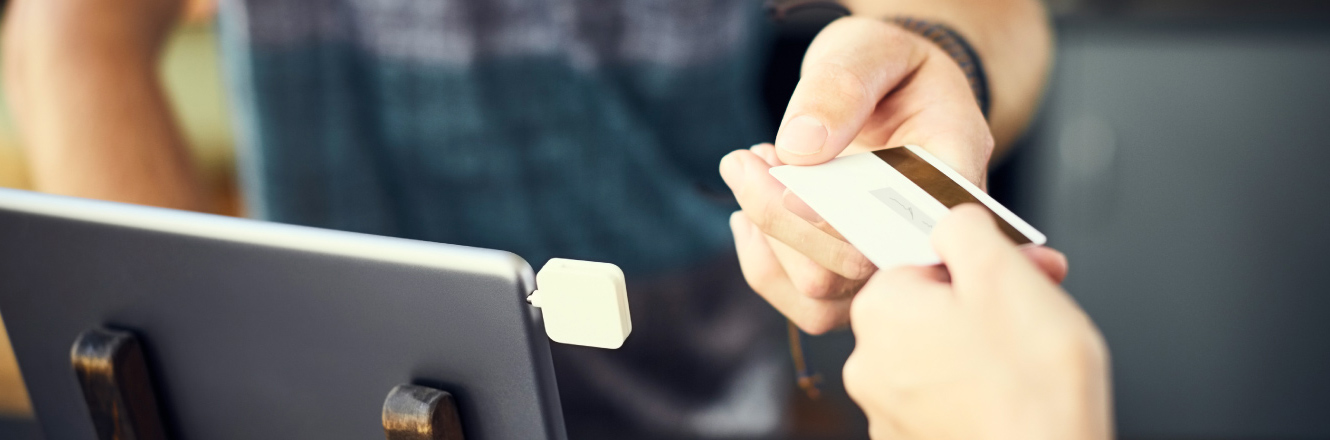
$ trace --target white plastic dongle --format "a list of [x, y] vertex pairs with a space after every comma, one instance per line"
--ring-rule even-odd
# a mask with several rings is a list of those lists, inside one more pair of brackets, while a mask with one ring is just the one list
[[547, 334], [550, 339], [560, 343], [611, 349], [618, 349], [632, 331], [624, 273], [615, 264], [555, 258], [548, 261], [536, 275], [537, 289], [527, 298], [530, 304], [541, 309]]

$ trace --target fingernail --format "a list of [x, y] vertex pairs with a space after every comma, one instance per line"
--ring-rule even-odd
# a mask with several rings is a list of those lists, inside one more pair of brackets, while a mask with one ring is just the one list
[[1060, 252], [1055, 251], [1053, 255], [1058, 260], [1060, 265], [1063, 269], [1065, 271], [1069, 272], [1069, 261], [1066, 256], [1066, 255]]
[[810, 115], [802, 115], [789, 120], [779, 132], [777, 137], [776, 144], [778, 148], [797, 155], [811, 155], [820, 152], [827, 137], [827, 130], [820, 121]]
[[720, 173], [722, 178], [732, 191], [737, 193], [740, 189], [745, 171], [744, 166], [742, 162], [735, 153], [731, 153], [723, 158], [720, 165]]

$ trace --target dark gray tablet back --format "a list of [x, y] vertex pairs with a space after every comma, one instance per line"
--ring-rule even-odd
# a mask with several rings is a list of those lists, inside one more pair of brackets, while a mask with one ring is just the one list
[[383, 400], [395, 385], [414, 382], [454, 393], [467, 439], [561, 439], [565, 436], [549, 348], [537, 312], [523, 301], [534, 285], [530, 267], [520, 257], [503, 252], [5, 190], [0, 190], [0, 308], [44, 433], [51, 440], [96, 438], [70, 360], [70, 346], [81, 331], [101, 326], [133, 331], [141, 338], [169, 434], [176, 439], [250, 439], [269, 438], [384, 439], [380, 417]]

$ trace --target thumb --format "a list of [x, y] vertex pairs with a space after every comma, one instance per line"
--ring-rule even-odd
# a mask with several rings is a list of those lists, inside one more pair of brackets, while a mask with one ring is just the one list
[[775, 141], [780, 160], [786, 164], [813, 165], [828, 161], [835, 157], [855, 139], [879, 102], [924, 61], [926, 53], [906, 31], [883, 21], [858, 17], [846, 17], [833, 22], [821, 31], [810, 46], [803, 63], [800, 80], [790, 100]]

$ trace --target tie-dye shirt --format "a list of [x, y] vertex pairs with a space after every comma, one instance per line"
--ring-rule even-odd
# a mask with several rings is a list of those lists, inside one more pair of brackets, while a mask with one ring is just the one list
[[221, 5], [222, 40], [238, 134], [242, 181], [250, 215], [275, 221], [506, 250], [517, 253], [537, 267], [552, 256], [619, 263], [628, 273], [663, 273], [717, 254], [732, 245], [726, 218], [736, 207], [715, 170], [723, 154], [772, 137], [760, 107], [760, 79], [767, 34], [759, 2], [736, 0], [523, 1], [518, 0], [228, 0]]

